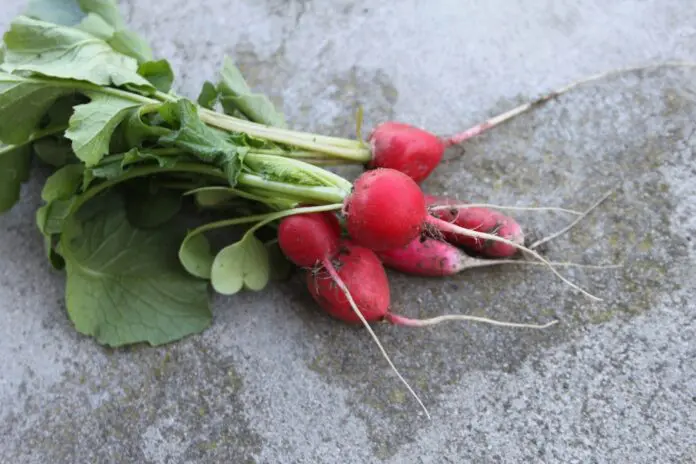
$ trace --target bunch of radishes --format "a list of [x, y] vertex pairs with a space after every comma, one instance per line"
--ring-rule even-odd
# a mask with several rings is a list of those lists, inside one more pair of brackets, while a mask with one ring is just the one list
[[[371, 134], [370, 140], [374, 157], [381, 167], [366, 171], [355, 180], [351, 193], [345, 198], [341, 212], [344, 226], [334, 212], [291, 215], [281, 221], [278, 230], [278, 243], [284, 254], [296, 265], [305, 269], [307, 287], [316, 302], [331, 316], [350, 324], [363, 323], [379, 346], [379, 342], [368, 324], [381, 321], [404, 326], [425, 326], [448, 320], [479, 320], [511, 326], [540, 328], [554, 324], [536, 325], [504, 323], [462, 315], [447, 315], [425, 320], [413, 320], [390, 312], [390, 290], [385, 266], [407, 273], [424, 276], [443, 276], [452, 275], [465, 269], [489, 264], [493, 260], [472, 257], [459, 250], [461, 246], [489, 258], [510, 258], [522, 249], [550, 266], [553, 272], [574, 287], [537, 253], [524, 247], [524, 235], [520, 226], [514, 219], [492, 209], [466, 205], [454, 199], [424, 195], [417, 182], [426, 178], [439, 162], [446, 144], [433, 135], [406, 125], [390, 123], [381, 126]], [[418, 398], [403, 378], [399, 376], [414, 396]], [[391, 362], [381, 346], [383, 355]]]

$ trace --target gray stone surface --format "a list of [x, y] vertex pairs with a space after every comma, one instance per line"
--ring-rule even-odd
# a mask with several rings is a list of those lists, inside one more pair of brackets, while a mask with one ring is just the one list
[[[382, 326], [377, 331], [399, 367], [423, 397], [434, 417], [428, 422], [386, 366], [364, 331], [345, 327], [318, 313], [297, 279], [261, 293], [216, 299], [214, 326], [202, 335], [163, 348], [104, 349], [73, 331], [62, 306], [64, 276], [49, 271], [32, 214], [39, 203], [38, 182], [27, 185], [21, 204], [0, 220], [0, 463], [140, 463], [409, 462], [696, 463], [696, 331], [694, 269], [696, 219], [696, 100], [696, 70], [672, 69], [626, 74], [583, 87], [546, 106], [447, 154], [449, 161], [424, 186], [432, 192], [506, 205], [560, 205], [581, 209], [612, 187], [617, 193], [576, 230], [549, 245], [550, 259], [592, 262], [625, 261], [625, 269], [606, 271], [567, 269], [563, 273], [605, 299], [597, 304], [568, 289], [545, 269], [509, 267], [466, 273], [444, 281], [392, 275], [394, 310], [416, 316], [462, 311], [509, 320], [540, 321], [558, 317], [563, 323], [544, 331], [505, 329], [464, 323], [416, 331]], [[178, 90], [190, 96], [218, 69], [224, 53], [238, 60], [254, 85], [274, 96], [296, 127], [350, 136], [355, 104], [364, 104], [368, 126], [390, 117], [424, 126], [439, 133], [448, 133], [585, 74], [649, 61], [696, 56], [696, 3], [689, 0], [564, 1], [513, 0], [440, 0], [403, 2], [280, 0], [228, 0], [147, 2], [132, 0], [121, 5], [131, 26], [146, 35], [159, 55], [170, 58], [179, 75]], [[521, 222], [542, 234], [562, 226], [569, 218], [548, 213], [519, 213]], [[25, 8], [23, 0], [4, 0], [0, 7], [0, 27]]]

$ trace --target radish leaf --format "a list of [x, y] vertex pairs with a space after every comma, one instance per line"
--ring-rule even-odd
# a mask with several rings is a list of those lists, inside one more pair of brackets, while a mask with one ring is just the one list
[[212, 109], [217, 101], [218, 95], [217, 89], [215, 87], [210, 81], [205, 81], [203, 85], [200, 93], [197, 100], [198, 104], [203, 107], [208, 109]]
[[180, 236], [171, 232], [171, 227], [153, 230], [136, 230], [128, 223], [123, 205], [108, 204], [101, 207], [89, 218], [80, 222], [74, 217], [68, 222], [60, 244], [67, 274], [66, 297], [68, 315], [80, 333], [94, 337], [101, 344], [113, 347], [142, 342], [158, 346], [202, 331], [210, 325], [212, 317], [209, 307], [205, 282], [186, 275], [176, 261], [176, 247]]
[[268, 283], [270, 276], [270, 269], [268, 251], [262, 242], [256, 238], [253, 233], [247, 233], [241, 240], [224, 248], [216, 256], [211, 267], [211, 283], [215, 291], [221, 294], [228, 295], [236, 294], [244, 288], [256, 291], [263, 289]]
[[177, 192], [173, 190], [156, 187], [153, 182], [144, 181], [140, 181], [129, 184], [125, 197], [127, 217], [131, 225], [137, 228], [148, 229], [158, 227], [172, 219], [181, 210], [181, 195]]
[[200, 232], [195, 234], [188, 234], [181, 243], [179, 248], [178, 255], [181, 265], [193, 276], [204, 279], [210, 279], [211, 275], [211, 270], [214, 259], [208, 239]]
[[58, 98], [71, 92], [71, 89], [54, 85], [52, 80], [40, 81], [0, 72], [0, 141], [9, 144], [20, 144], [25, 142], [35, 130], [46, 113]]
[[113, 35], [115, 31], [113, 27], [106, 22], [102, 17], [94, 13], [88, 13], [75, 28], [86, 32], [107, 42]]
[[75, 107], [73, 115], [70, 119], [70, 126], [64, 135], [72, 141], [72, 148], [76, 155], [80, 159], [89, 167], [97, 165], [102, 157], [109, 152], [109, 148], [111, 137], [114, 131], [127, 115], [129, 110], [138, 105], [131, 101], [90, 91], [91, 102]]
[[74, 196], [67, 199], [55, 199], [44, 205], [39, 208], [36, 213], [36, 219], [37, 225], [42, 234], [47, 237], [59, 234], [63, 231], [65, 221], [72, 212], [75, 201]]
[[252, 92], [241, 73], [229, 57], [226, 56], [223, 63], [223, 67], [217, 89], [220, 94], [220, 101], [225, 111], [229, 114], [233, 114], [235, 109], [239, 111], [250, 120], [258, 123], [285, 128], [287, 125], [283, 114], [278, 111], [268, 97], [264, 95]]
[[36, 219], [39, 230], [48, 237], [62, 232], [64, 223], [66, 219], [72, 211], [75, 200], [74, 196], [77, 194], [82, 182], [84, 168], [82, 164], [69, 164], [57, 170], [46, 180], [41, 193], [41, 199], [47, 203], [37, 209]]
[[229, 142], [220, 132], [205, 125], [199, 118], [196, 106], [190, 100], [182, 99], [175, 102], [166, 103], [160, 106], [159, 113], [166, 122], [176, 128], [172, 132], [159, 138], [161, 145], [177, 147], [195, 156], [205, 162], [217, 165], [222, 168], [227, 175], [230, 186], [235, 186], [241, 169], [243, 156], [249, 150], [245, 147], [239, 147]]
[[167, 60], [158, 60], [156, 61], [148, 61], [141, 64], [138, 69], [139, 74], [144, 77], [158, 90], [164, 93], [168, 93], [174, 80], [174, 75], [171, 67]]
[[132, 31], [124, 30], [117, 30], [108, 41], [109, 45], [116, 51], [136, 59], [138, 63], [144, 63], [153, 60], [153, 54], [149, 45], [138, 35]]
[[50, 202], [57, 199], [66, 199], [71, 197], [76, 194], [80, 186], [84, 169], [83, 164], [69, 164], [57, 170], [46, 180], [41, 193], [41, 198], [46, 202]]
[[33, 143], [32, 145], [34, 152], [40, 160], [49, 165], [56, 167], [61, 167], [71, 161], [75, 160], [70, 141], [61, 136], [54, 136], [52, 137], [45, 137]]
[[107, 23], [115, 29], [125, 29], [125, 24], [120, 14], [120, 12], [116, 3], [110, 0], [78, 0], [79, 6], [84, 13], [93, 13], [101, 17]]
[[137, 73], [137, 60], [113, 49], [107, 42], [84, 31], [47, 22], [32, 19], [25, 16], [20, 16], [11, 23], [10, 30], [4, 35], [5, 49], [5, 59], [1, 67], [8, 72], [23, 71], [35, 72], [46, 76], [87, 81], [98, 85], [107, 86], [111, 85], [120, 86], [128, 85], [134, 88], [150, 91], [154, 89], [148, 81]]
[[19, 146], [0, 146], [0, 213], [3, 213], [11, 209], [19, 199], [20, 195], [21, 185], [28, 180], [31, 161], [29, 145], [21, 145]]

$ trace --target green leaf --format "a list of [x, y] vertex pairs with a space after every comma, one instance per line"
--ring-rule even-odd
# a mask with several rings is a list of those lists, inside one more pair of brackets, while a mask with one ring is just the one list
[[80, 164], [69, 164], [54, 172], [46, 181], [41, 192], [41, 198], [46, 202], [50, 202], [59, 199], [67, 199], [76, 194], [81, 184], [84, 167]]
[[109, 150], [110, 140], [114, 131], [127, 115], [129, 110], [138, 105], [130, 101], [94, 92], [90, 94], [92, 99], [89, 103], [76, 106], [70, 121], [70, 126], [64, 135], [72, 141], [72, 147], [75, 155], [85, 163], [87, 167], [95, 166]]
[[167, 60], [162, 59], [157, 61], [148, 61], [141, 64], [138, 69], [139, 74], [144, 77], [158, 90], [166, 94], [171, 88], [174, 79], [174, 75], [171, 66]]
[[37, 127], [46, 113], [58, 98], [71, 92], [71, 90], [63, 87], [54, 86], [49, 82], [36, 81], [18, 76], [0, 72], [0, 141], [9, 144], [20, 144], [26, 142]]
[[145, 229], [149, 229], [157, 227], [166, 223], [176, 216], [181, 208], [181, 195], [176, 191], [169, 189], [157, 188], [152, 182], [146, 180], [130, 184], [125, 198], [127, 215], [130, 224], [137, 228]]
[[115, 29], [100, 16], [94, 13], [88, 13], [75, 28], [86, 32], [103, 40], [108, 41], [113, 36]]
[[205, 81], [203, 85], [200, 93], [197, 100], [198, 104], [207, 109], [212, 109], [217, 101], [218, 96], [218, 92], [214, 84], [209, 81]]
[[143, 150], [133, 149], [125, 154], [122, 162], [122, 166], [126, 167], [126, 166], [137, 163], [148, 161], [156, 161], [160, 168], [170, 168], [176, 166], [177, 163], [186, 157], [182, 155], [160, 155], [154, 150]]
[[148, 43], [136, 33], [128, 30], [117, 30], [108, 41], [109, 45], [116, 51], [133, 58], [139, 63], [144, 63], [153, 60], [153, 53]]
[[211, 272], [211, 282], [215, 291], [221, 294], [230, 295], [237, 293], [244, 288], [256, 291], [263, 289], [267, 284], [270, 278], [270, 270], [268, 252], [263, 243], [255, 237], [253, 233], [247, 233], [241, 240], [224, 248], [218, 253], [213, 262]]
[[70, 141], [62, 137], [45, 137], [38, 140], [32, 144], [34, 152], [40, 160], [49, 165], [56, 167], [61, 167], [75, 159], [73, 155], [72, 147]]
[[57, 270], [61, 270], [64, 269], [65, 263], [64, 259], [58, 252], [54, 243], [53, 237], [49, 236], [44, 236], [44, 245], [47, 258], [52, 267]]
[[94, 178], [113, 179], [122, 175], [130, 165], [155, 161], [159, 167], [166, 168], [174, 167], [179, 162], [187, 159], [185, 155], [158, 155], [155, 151], [145, 150], [141, 150], [133, 148], [127, 152], [120, 155], [111, 155], [109, 162], [102, 162], [97, 165], [86, 170], [85, 175]]
[[203, 161], [209, 163], [213, 163], [224, 169], [227, 174], [230, 185], [235, 186], [241, 168], [243, 156], [249, 150], [245, 147], [238, 147], [228, 142], [220, 132], [205, 125], [199, 118], [196, 106], [190, 100], [182, 99], [175, 102], [169, 102], [162, 105], [159, 110], [160, 114], [165, 121], [174, 128], [172, 132], [159, 138], [159, 142], [165, 146], [174, 146], [194, 155]]
[[225, 56], [220, 80], [218, 84], [218, 90], [221, 96], [221, 103], [225, 111], [231, 113], [236, 109], [245, 115], [249, 120], [263, 124], [285, 128], [287, 125], [283, 114], [276, 109], [268, 97], [251, 91], [241, 73], [229, 57]]
[[193, 276], [203, 279], [210, 279], [212, 266], [214, 259], [208, 239], [200, 232], [195, 234], [187, 234], [183, 241], [181, 242], [178, 253], [179, 261], [186, 271]]
[[47, 203], [37, 209], [36, 216], [36, 220], [38, 228], [45, 236], [49, 237], [56, 234], [60, 234], [63, 230], [65, 221], [71, 213], [76, 200], [75, 195], [77, 194], [82, 183], [84, 168], [82, 164], [68, 164], [54, 172], [46, 181], [42, 189], [41, 196], [42, 200]]
[[[44, 115], [41, 122], [40, 128], [45, 131], [54, 128], [58, 129], [62, 132], [67, 128], [70, 118], [74, 111], [74, 107], [80, 104], [88, 103], [90, 100], [86, 95], [75, 93], [69, 93], [60, 97], [52, 104]], [[44, 81], [47, 86], [57, 82], [53, 80], [49, 79]]]
[[21, 145], [19, 146], [0, 146], [0, 214], [8, 211], [16, 204], [19, 199], [21, 190], [21, 185], [28, 180], [29, 176], [31, 161], [29, 145]]
[[67, 199], [56, 199], [38, 208], [36, 214], [36, 220], [38, 228], [44, 236], [48, 237], [62, 233], [65, 222], [72, 212], [76, 200], [75, 196]]
[[99, 15], [107, 23], [115, 29], [124, 29], [125, 25], [117, 5], [113, 0], [78, 0], [81, 10], [86, 13], [93, 13]]
[[64, 137], [63, 132], [67, 129], [70, 117], [72, 116], [75, 106], [90, 101], [86, 96], [78, 94], [69, 94], [58, 98], [44, 115], [41, 120], [39, 128], [41, 133], [50, 134], [40, 138], [31, 143], [34, 152], [40, 160], [49, 165], [56, 167], [61, 167], [70, 162], [79, 161], [74, 155], [72, 148], [71, 141]]
[[205, 330], [212, 321], [205, 282], [187, 275], [177, 263], [176, 253], [179, 237], [169, 227], [155, 230], [138, 230], [129, 225], [123, 205], [102, 208], [90, 219], [84, 222], [70, 221], [61, 241], [61, 251], [65, 259], [67, 276], [66, 297], [68, 315], [80, 333], [93, 337], [101, 344], [114, 347], [143, 342], [153, 345], [165, 344]]
[[105, 41], [85, 31], [38, 20], [19, 15], [11, 24], [10, 30], [4, 36], [6, 51], [5, 62], [1, 65], [7, 72], [24, 71], [35, 72], [46, 76], [87, 81], [97, 85], [106, 86], [112, 85], [119, 86], [127, 85], [149, 91], [153, 90], [152, 85], [137, 73], [137, 60], [116, 51]]
[[25, 15], [33, 18], [66, 26], [72, 26], [77, 24], [83, 19], [84, 15], [77, 0], [29, 0], [28, 6]]
[[131, 112], [120, 129], [125, 140], [128, 146], [133, 147], [141, 146], [145, 142], [156, 142], [161, 136], [169, 134], [171, 130], [164, 127], [153, 125], [144, 118], [151, 118], [153, 110], [151, 105], [143, 105], [136, 110]]
[[174, 167], [184, 156], [160, 155], [157, 152], [149, 150], [144, 150], [132, 149], [124, 155], [124, 157], [121, 165], [125, 167], [129, 165], [146, 161], [156, 161], [159, 167], [166, 168]]

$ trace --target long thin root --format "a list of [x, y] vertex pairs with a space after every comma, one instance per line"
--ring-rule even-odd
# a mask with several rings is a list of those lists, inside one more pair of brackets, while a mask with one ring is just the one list
[[420, 398], [411, 387], [399, 372], [391, 360], [383, 346], [367, 321], [359, 310], [350, 292], [329, 259], [324, 259], [323, 264], [327, 271], [341, 291], [344, 293], [352, 309], [358, 317], [373, 339], [391, 368], [400, 380], [419, 404], [429, 419], [431, 419], [430, 413]]
[[589, 83], [618, 74], [667, 67], [696, 67], [696, 62], [678, 61], [666, 61], [666, 62], [622, 68], [601, 72], [573, 82], [501, 114], [462, 132], [442, 139], [447, 146], [459, 144], [469, 139], [479, 135], [549, 101], [554, 99], [578, 86]]
[[423, 327], [430, 326], [450, 321], [468, 321], [479, 322], [498, 326], [520, 328], [543, 329], [558, 323], [557, 319], [542, 325], [534, 324], [517, 323], [500, 321], [487, 318], [467, 315], [444, 315], [426, 319], [412, 319], [397, 315], [388, 313], [385, 319], [392, 324], [397, 325], [411, 327]]
[[527, 248], [534, 249], [545, 243], [554, 239], [566, 233], [574, 227], [590, 214], [594, 210], [610, 196], [615, 190], [611, 190], [606, 193], [572, 222], [562, 229], [548, 236], [536, 241]]
[[590, 269], [596, 269], [600, 270], [620, 268], [624, 266], [620, 264], [594, 265], [569, 262], [561, 262], [547, 261], [547, 263], [522, 259], [487, 259], [473, 258], [469, 261], [467, 261], [464, 267], [465, 269], [492, 266], [504, 264], [542, 265], [544, 266], [549, 265], [556, 267], [570, 267]]
[[452, 204], [432, 206], [428, 208], [432, 211], [437, 211], [455, 209], [462, 209], [478, 207], [505, 210], [532, 211], [552, 211], [566, 213], [580, 216], [584, 212], [558, 207], [521, 207], [479, 203], [472, 203], [470, 204], [464, 203], [462, 204]]

